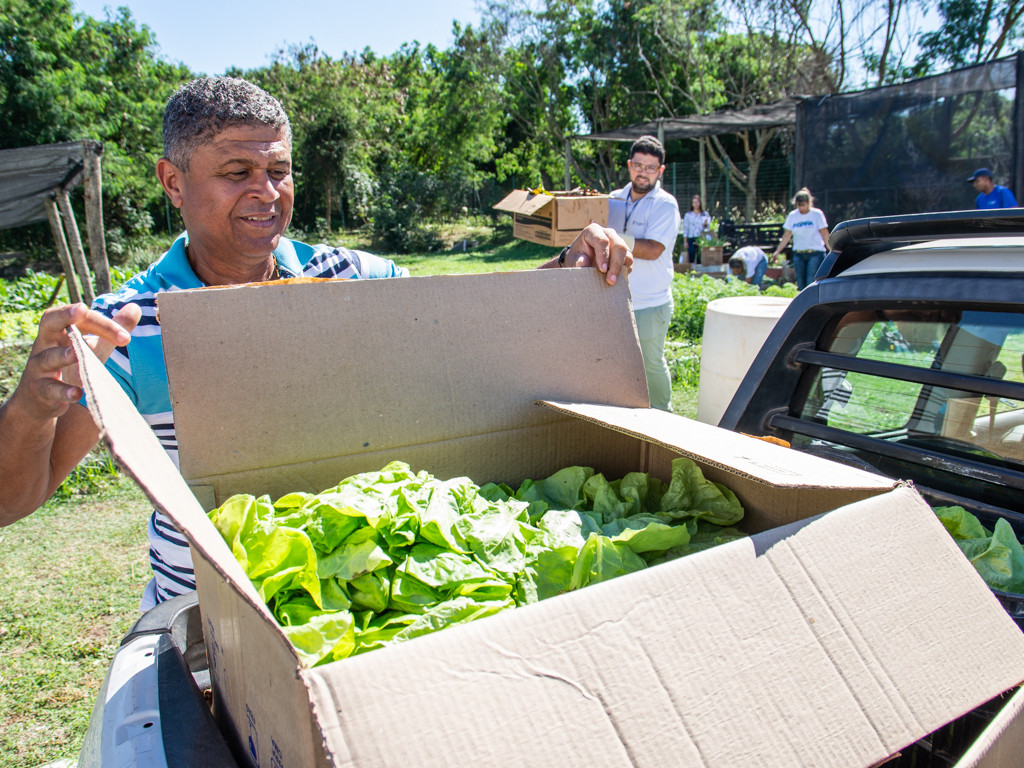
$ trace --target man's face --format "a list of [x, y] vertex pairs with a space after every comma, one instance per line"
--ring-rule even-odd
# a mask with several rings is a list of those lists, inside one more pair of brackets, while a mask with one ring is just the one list
[[663, 168], [657, 157], [653, 155], [636, 152], [629, 161], [628, 166], [633, 190], [640, 193], [646, 193], [652, 189], [659, 178]]
[[991, 178], [986, 176], [976, 176], [972, 183], [975, 190], [983, 194], [987, 194], [992, 191], [994, 185]]
[[194, 152], [188, 172], [168, 163], [158, 171], [173, 204], [179, 208], [189, 233], [190, 247], [193, 257], [217, 264], [229, 264], [266, 259], [277, 246], [291, 219], [294, 196], [290, 146], [283, 131], [264, 126], [233, 126], [222, 131]]

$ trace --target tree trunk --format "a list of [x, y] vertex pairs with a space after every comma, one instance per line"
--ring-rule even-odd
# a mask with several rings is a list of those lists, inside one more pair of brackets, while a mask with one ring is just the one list
[[745, 217], [749, 223], [753, 221], [757, 202], [757, 180], [760, 161], [760, 157], [750, 161], [748, 173], [748, 193], [746, 197], [745, 212]]
[[325, 184], [326, 200], [326, 222], [328, 234], [332, 231], [331, 223], [332, 205], [332, 185], [330, 181]]
[[[704, 137], [698, 138], [699, 146], [699, 163], [700, 185], [700, 194], [702, 210], [707, 211], [708, 209], [707, 191], [706, 187], [707, 181], [706, 154], [706, 141]], [[691, 210], [691, 206], [688, 203], [687, 210]]]

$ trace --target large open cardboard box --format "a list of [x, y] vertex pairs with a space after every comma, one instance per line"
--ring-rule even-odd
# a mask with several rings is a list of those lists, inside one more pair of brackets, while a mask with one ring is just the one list
[[[1024, 638], [916, 491], [860, 471], [646, 407], [647, 395], [626, 282], [609, 288], [595, 271], [574, 269], [483, 275], [245, 286], [161, 294], [159, 309], [180, 449], [180, 475], [117, 385], [76, 336], [90, 408], [113, 452], [155, 503], [185, 531], [192, 545], [217, 715], [240, 759], [250, 766], [798, 766], [871, 766], [1024, 680]], [[236, 492], [279, 494], [328, 487], [346, 475], [399, 459], [439, 476], [468, 475], [479, 482], [543, 477], [566, 465], [587, 464], [613, 477], [638, 469], [667, 479], [670, 461], [680, 455], [694, 458], [708, 477], [731, 487], [748, 510], [743, 527], [755, 536], [539, 603], [325, 666], [305, 670], [204, 511]]]
[[607, 195], [584, 195], [558, 191], [537, 194], [527, 190], [514, 190], [492, 208], [513, 213], [513, 237], [532, 242], [559, 247], [571, 244], [581, 230], [592, 222], [604, 225], [609, 224], [609, 199]]

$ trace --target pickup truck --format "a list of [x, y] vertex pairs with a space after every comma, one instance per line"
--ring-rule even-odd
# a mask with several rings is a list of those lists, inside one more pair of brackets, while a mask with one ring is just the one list
[[[990, 527], [999, 517], [1008, 521], [1020, 539], [1024, 533], [1024, 210], [949, 213], [863, 219], [841, 223], [830, 236], [832, 248], [813, 282], [794, 299], [763, 346], [719, 423], [722, 428], [785, 440], [791, 447], [911, 482], [933, 506], [961, 505]], [[108, 672], [82, 750], [79, 766], [232, 766], [246, 761], [230, 752], [213, 719], [198, 603], [193, 593], [168, 602], [144, 615], [124, 640]], [[946, 766], [952, 764], [995, 713], [992, 702], [945, 726], [886, 764], [894, 766]], [[1024, 629], [1024, 595], [996, 592], [1007, 610]]]
[[[1024, 534], [1024, 420], [1024, 293], [1024, 236], [1024, 212], [992, 210], [867, 219], [840, 223], [830, 237], [832, 247], [813, 283], [793, 300], [768, 337], [718, 424], [726, 429], [784, 439], [793, 447], [899, 479], [910, 480], [933, 506], [963, 506], [990, 528], [999, 517], [1008, 520], [1019, 538]], [[1018, 622], [1024, 627], [1024, 596], [996, 593]]]

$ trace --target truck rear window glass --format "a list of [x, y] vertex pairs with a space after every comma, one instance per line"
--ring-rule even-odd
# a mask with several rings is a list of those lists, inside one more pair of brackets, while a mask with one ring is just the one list
[[818, 369], [800, 417], [847, 432], [881, 438], [925, 449], [1003, 463], [1024, 464], [1024, 395], [1020, 399], [984, 392], [978, 383], [958, 382], [962, 389], [922, 382], [920, 371], [939, 371], [973, 376], [992, 381], [1024, 383], [1021, 358], [1024, 353], [1024, 316], [1014, 313], [950, 311], [944, 310], [852, 312], [844, 317], [824, 349], [852, 360], [867, 360], [902, 365], [897, 374], [876, 375], [837, 366]]

